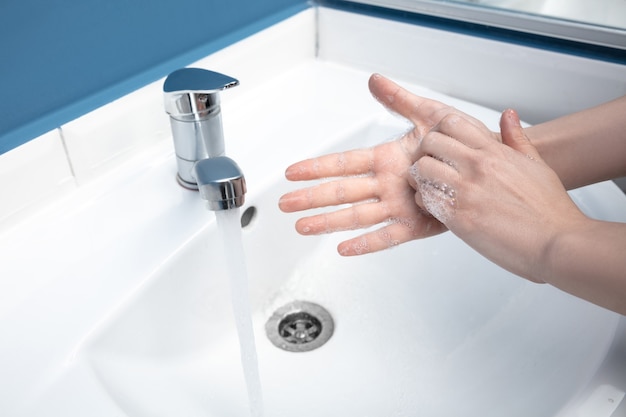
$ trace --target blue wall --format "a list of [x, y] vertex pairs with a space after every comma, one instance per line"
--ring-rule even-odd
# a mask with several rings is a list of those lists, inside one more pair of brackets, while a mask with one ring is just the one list
[[0, 6], [0, 154], [39, 135], [163, 76], [175, 68], [186, 65], [223, 47], [308, 7], [307, 0], [34, 0], [1, 0]]

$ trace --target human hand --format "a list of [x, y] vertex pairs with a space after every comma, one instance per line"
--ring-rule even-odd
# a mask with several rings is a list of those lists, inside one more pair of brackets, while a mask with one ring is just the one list
[[[302, 218], [297, 221], [296, 228], [299, 233], [309, 235], [359, 229], [381, 224], [379, 230], [369, 231], [358, 237], [349, 239], [339, 244], [338, 253], [346, 256], [363, 254], [382, 250], [415, 239], [431, 236], [447, 230], [443, 224], [415, 204], [415, 192], [410, 183], [409, 169], [418, 157], [420, 140], [448, 114], [460, 114], [456, 109], [435, 101], [416, 96], [384, 77], [374, 74], [369, 81], [370, 91], [381, 104], [411, 121], [415, 127], [399, 139], [370, 148], [332, 154], [299, 162], [286, 169], [286, 177], [292, 181], [315, 180], [326, 178], [336, 178], [331, 181], [286, 194], [280, 199], [279, 206], [284, 212], [293, 212], [317, 208], [350, 204], [335, 211]], [[483, 124], [468, 117], [468, 123]]]
[[544, 162], [536, 149], [524, 134], [517, 115], [513, 110], [507, 110], [502, 115], [500, 123], [502, 143], [492, 140], [487, 128], [475, 125], [475, 121], [458, 114], [447, 115], [422, 139], [417, 160], [412, 169], [413, 183], [416, 189], [415, 201], [476, 250], [502, 267], [536, 282], [545, 282], [549, 269], [550, 246], [559, 234], [581, 224], [586, 218], [570, 198], [556, 173]]

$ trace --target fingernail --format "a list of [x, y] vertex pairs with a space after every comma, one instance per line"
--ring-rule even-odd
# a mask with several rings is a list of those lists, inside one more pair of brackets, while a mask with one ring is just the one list
[[295, 199], [294, 194], [293, 192], [289, 192], [285, 194], [284, 194], [280, 197], [280, 201], [282, 202], [286, 202], [291, 201]]
[[296, 166], [294, 165], [290, 165], [285, 171], [285, 177], [289, 179], [297, 174], [302, 172], [302, 169], [296, 168]]
[[507, 118], [508, 118], [513, 121], [516, 126], [520, 126], [520, 122], [519, 117], [517, 113], [514, 109], [506, 109], [504, 112]]
[[294, 199], [294, 198], [287, 194], [280, 197], [278, 204], [281, 209], [286, 208], [290, 205], [288, 204], [291, 203]]

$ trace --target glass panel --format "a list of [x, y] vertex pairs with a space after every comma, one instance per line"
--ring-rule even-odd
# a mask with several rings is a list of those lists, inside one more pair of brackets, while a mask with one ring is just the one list
[[626, 0], [621, 0], [350, 0], [354, 2], [367, 4], [476, 23], [552, 37], [614, 48], [626, 51]]
[[588, 0], [454, 0], [458, 3], [462, 3], [478, 5], [506, 10], [515, 11], [591, 24], [616, 28], [626, 28], [626, 1], [622, 0], [596, 0], [592, 1]]

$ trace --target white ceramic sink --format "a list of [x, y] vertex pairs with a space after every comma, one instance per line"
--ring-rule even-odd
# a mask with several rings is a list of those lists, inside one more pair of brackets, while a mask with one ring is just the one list
[[[367, 71], [311, 60], [280, 73], [280, 84], [292, 87], [278, 90], [276, 78], [245, 90], [223, 106], [227, 152], [245, 171], [249, 191], [245, 208], [256, 207], [256, 214], [243, 233], [266, 416], [340, 417], [349, 416], [524, 416], [553, 417], [578, 401], [605, 362], [621, 317], [548, 286], [533, 284], [511, 275], [481, 257], [450, 233], [367, 256], [342, 258], [334, 250], [341, 236], [300, 237], [292, 227], [298, 215], [280, 213], [276, 204], [280, 195], [297, 186], [283, 180], [283, 169], [296, 159], [373, 144], [399, 136], [408, 125], [386, 112], [367, 93]], [[213, 214], [207, 211], [198, 195], [177, 186], [172, 145], [168, 142], [134, 158], [111, 174], [67, 197], [1, 239], [0, 277], [15, 277], [0, 296], [0, 416], [248, 416], [247, 402], [229, 293], [229, 284]], [[278, 349], [266, 338], [264, 324], [276, 309], [294, 300], [312, 301], [328, 309], [336, 324], [332, 339], [315, 351], [294, 353]], [[626, 196], [612, 183], [603, 183], [571, 193], [585, 213], [600, 218], [626, 222]], [[446, 101], [496, 127], [500, 113], [404, 83], [415, 92]], [[272, 109], [271, 118], [258, 109]]]
[[[451, 234], [410, 244], [377, 255], [344, 259], [335, 254], [335, 237], [301, 238], [293, 234], [291, 224], [274, 206], [285, 185], [280, 183], [249, 201], [258, 209], [258, 217], [244, 232], [250, 274], [255, 330], [267, 416], [378, 416], [383, 415], [436, 416], [464, 415], [481, 416], [552, 416], [592, 377], [613, 338], [617, 316], [545, 286], [534, 285], [515, 277], [480, 257]], [[82, 366], [89, 367], [110, 397], [129, 416], [181, 415], [192, 416], [247, 416], [246, 401], [236, 335], [229, 303], [227, 275], [219, 257], [219, 241], [212, 225], [182, 246], [89, 340], [81, 350]], [[296, 353], [279, 350], [265, 336], [264, 325], [274, 310], [293, 300], [311, 301], [328, 308], [337, 326], [329, 342], [313, 352]], [[590, 198], [594, 189], [582, 193]]]
[[[267, 416], [301, 416], [391, 415], [426, 416], [470, 415], [475, 416], [553, 416], [586, 385], [603, 359], [614, 335], [619, 316], [551, 288], [525, 282], [483, 259], [450, 233], [369, 256], [342, 258], [334, 251], [339, 236], [301, 237], [293, 230], [294, 215], [285, 215], [277, 209], [278, 196], [295, 186], [282, 179], [284, 160], [260, 178], [250, 177], [246, 208], [254, 206], [258, 212], [250, 225], [243, 230], [259, 359]], [[178, 188], [173, 179], [171, 161], [166, 160], [120, 190], [123, 195], [154, 215], [118, 236], [123, 252], [106, 248], [75, 266], [85, 279], [94, 280], [101, 274], [141, 274], [139, 285], [124, 295], [80, 339], [62, 368], [46, 382], [29, 412], [36, 415], [47, 409], [64, 416], [81, 415], [94, 407], [130, 416], [246, 416], [247, 404], [226, 275], [214, 219], [195, 194]], [[285, 352], [273, 346], [265, 336], [264, 325], [275, 309], [295, 299], [322, 304], [335, 319], [335, 333], [328, 343], [316, 350], [304, 353]], [[406, 125], [380, 108], [347, 125], [315, 153], [369, 145], [401, 133]], [[601, 217], [615, 217], [626, 203], [614, 184], [605, 183], [573, 193], [586, 212]], [[293, 77], [327, 77], [326, 83], [366, 79], [367, 74], [315, 64]], [[454, 104], [492, 123], [498, 123], [499, 113], [460, 102]], [[303, 112], [287, 112], [288, 124], [308, 124]], [[169, 248], [159, 250], [153, 239], [170, 239]], [[89, 207], [79, 214], [86, 218], [103, 214], [90, 214]], [[112, 197], [106, 195], [97, 207], [104, 207]], [[161, 195], [151, 202], [148, 196], [157, 191]], [[89, 263], [103, 266], [91, 271]], [[162, 252], [155, 260], [150, 251]], [[174, 199], [168, 208], [158, 206]], [[185, 232], [172, 232], [177, 225]], [[129, 252], [136, 264], [128, 263]]]

